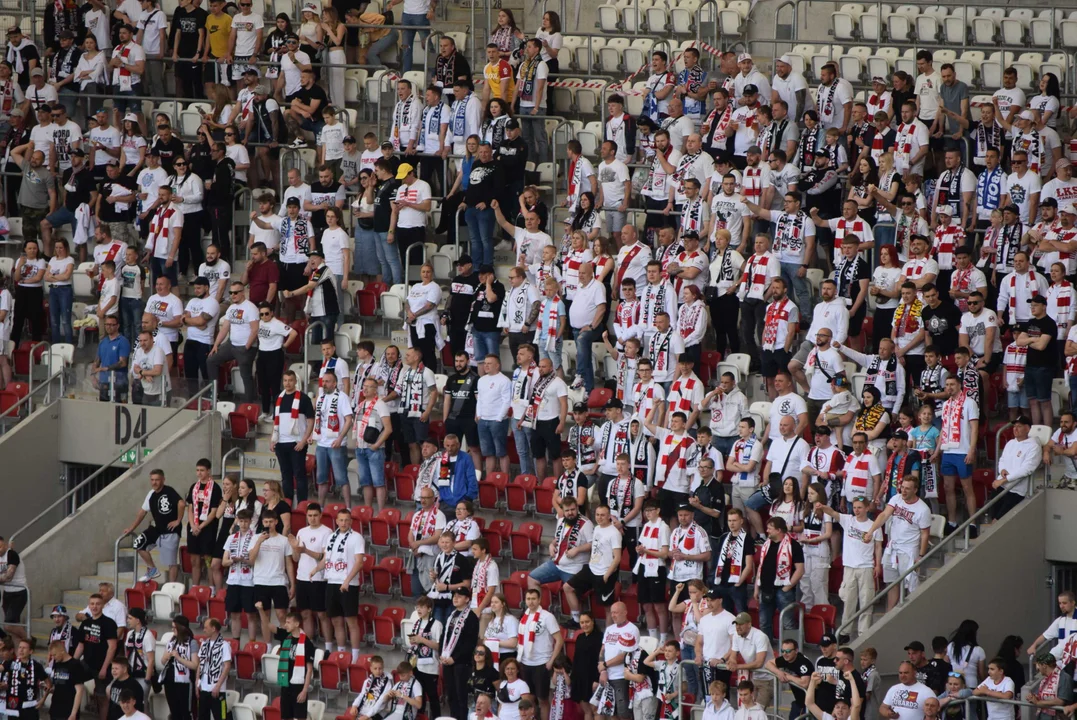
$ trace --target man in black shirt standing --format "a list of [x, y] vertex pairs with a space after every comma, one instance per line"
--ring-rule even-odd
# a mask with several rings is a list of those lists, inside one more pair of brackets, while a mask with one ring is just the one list
[[150, 553], [154, 546], [158, 547], [162, 561], [168, 567], [170, 583], [178, 579], [179, 565], [178, 560], [182, 521], [186, 507], [185, 499], [173, 488], [165, 484], [165, 476], [163, 470], [153, 469], [150, 475], [151, 490], [147, 494], [134, 522], [126, 529], [124, 535], [130, 535], [137, 529], [147, 514], [151, 515], [152, 523], [146, 530], [135, 538], [134, 547], [147, 566], [147, 571], [139, 581], [144, 582], [157, 578], [160, 574]]
[[835, 640], [833, 634], [825, 633], [820, 644], [825, 654], [816, 661], [816, 670], [821, 676], [822, 681], [817, 685], [815, 697], [816, 703], [824, 712], [833, 713], [833, 709], [838, 699], [842, 699], [847, 703], [851, 703], [852, 691], [845, 679], [845, 673], [850, 671], [859, 691], [861, 698], [866, 697], [866, 685], [860, 672], [855, 669], [853, 651], [847, 647], [843, 647], [834, 652]]
[[[759, 603], [760, 629], [772, 638], [776, 637], [773, 626], [773, 617], [795, 601], [797, 585], [804, 572], [804, 559], [802, 546], [788, 534], [788, 526], [782, 517], [771, 517], [766, 526], [767, 539], [762, 549], [761, 566], [755, 593]], [[791, 629], [792, 617], [784, 619]]]
[[118, 158], [110, 158], [106, 164], [106, 178], [98, 185], [95, 215], [98, 221], [108, 224], [112, 238], [131, 246], [136, 246], [138, 240], [132, 222], [132, 209], [137, 198], [135, 178], [122, 173]]
[[936, 347], [942, 356], [948, 356], [954, 354], [958, 346], [961, 317], [961, 312], [952, 301], [942, 302], [937, 286], [929, 282], [922, 289], [924, 301], [924, 306], [922, 310], [922, 322], [928, 334], [926, 345]]
[[171, 126], [167, 122], [159, 121], [156, 127], [158, 138], [154, 141], [152, 149], [156, 151], [160, 157], [161, 167], [170, 175], [174, 174], [174, 160], [185, 157], [185, 150], [183, 142], [173, 134]]
[[454, 353], [465, 352], [467, 325], [471, 309], [479, 283], [479, 275], [475, 272], [471, 256], [467, 254], [461, 254], [456, 261], [457, 275], [452, 279], [449, 302], [449, 312], [447, 317], [443, 317], [443, 321], [447, 324], [451, 348]]
[[476, 467], [481, 467], [480, 440], [476, 421], [477, 387], [479, 378], [475, 369], [471, 367], [470, 356], [461, 348], [454, 354], [454, 365], [455, 373], [449, 377], [444, 387], [444, 402], [442, 412], [442, 418], [447, 434], [453, 434], [459, 437], [466, 437], [470, 454]]
[[71, 656], [62, 640], [55, 640], [49, 646], [52, 686], [52, 699], [50, 713], [50, 720], [70, 720], [78, 717], [77, 710], [81, 707], [85, 691], [84, 683], [91, 679], [90, 675], [83, 663]]
[[[704, 529], [708, 534], [712, 551], [716, 554], [722, 536], [725, 532], [725, 492], [722, 484], [715, 476], [716, 469], [713, 458], [703, 456], [697, 464], [701, 482], [690, 495], [688, 501], [694, 510], [694, 522]], [[708, 568], [713, 568], [715, 559], [707, 562]], [[711, 576], [705, 573], [704, 577]]]
[[493, 265], [484, 264], [479, 267], [479, 285], [471, 308], [470, 319], [474, 341], [474, 358], [484, 358], [489, 354], [500, 355], [501, 329], [497, 326], [505, 298], [505, 287], [496, 279]]
[[124, 657], [116, 657], [111, 664], [112, 682], [108, 685], [109, 697], [109, 704], [107, 720], [119, 720], [124, 714], [121, 704], [121, 696], [129, 691], [134, 697], [136, 706], [139, 711], [144, 711], [144, 700], [145, 694], [139, 680], [131, 676], [129, 661]]
[[180, 97], [197, 99], [204, 97], [204, 88], [202, 80], [201, 65], [196, 60], [201, 45], [207, 41], [205, 25], [208, 15], [207, 11], [197, 6], [195, 0], [180, 0], [179, 5], [173, 13], [167, 45], [172, 51], [171, 56], [175, 62], [176, 89]]
[[1031, 300], [1030, 309], [1032, 316], [1017, 336], [1015, 342], [1018, 347], [1027, 347], [1027, 356], [1024, 385], [1028, 398], [1033, 424], [1051, 426], [1053, 422], [1053, 411], [1051, 403], [1051, 384], [1056, 372], [1059, 355], [1057, 345], [1058, 327], [1056, 323], [1047, 313], [1047, 299], [1037, 293]]
[[908, 661], [912, 664], [916, 672], [917, 681], [928, 685], [928, 675], [929, 671], [928, 662], [925, 655], [925, 645], [917, 639], [908, 643], [904, 648], [907, 654]]
[[[233, 215], [235, 184], [235, 162], [226, 155], [224, 142], [212, 142], [210, 154], [213, 165], [213, 171], [204, 194], [204, 207], [208, 216], [214, 245], [226, 253], [231, 247], [231, 237], [233, 226]], [[232, 129], [225, 132], [236, 132]]]
[[949, 640], [943, 636], [935, 636], [932, 640], [933, 658], [927, 662], [926, 679], [921, 681], [934, 691], [940, 698], [944, 691], [949, 675], [953, 670], [953, 666], [946, 658], [946, 651]]
[[789, 718], [797, 718], [806, 713], [805, 692], [814, 669], [810, 660], [800, 652], [797, 641], [793, 639], [787, 639], [782, 642], [779, 657], [775, 660], [768, 660], [764, 667], [779, 678], [781, 682], [787, 683], [794, 699], [790, 705]]
[[386, 268], [382, 267], [383, 277], [387, 285], [396, 282], [406, 282], [399, 253], [387, 242], [388, 233], [391, 227], [393, 204], [400, 182], [396, 178], [388, 160], [381, 158], [374, 163], [374, 172], [378, 183], [375, 190], [373, 228], [378, 237], [378, 242], [385, 244], [389, 273], [385, 272]]
[[494, 263], [494, 239], [495, 215], [492, 204], [501, 191], [501, 177], [498, 165], [494, 162], [492, 146], [484, 142], [479, 147], [477, 158], [470, 168], [469, 185], [464, 195], [465, 211], [465, 220], [469, 230], [471, 254], [475, 257], [480, 265]]
[[303, 209], [311, 213], [311, 222], [316, 234], [320, 238], [322, 233], [327, 227], [326, 210], [332, 206], [344, 211], [346, 195], [341, 184], [335, 180], [332, 167], [325, 165], [318, 167], [318, 180], [310, 186], [311, 199]]
[[[521, 136], [519, 121], [511, 117], [506, 123], [504, 137], [499, 146], [497, 155], [505, 185], [499, 198], [499, 203], [505, 208], [511, 209], [519, 206], [519, 198], [523, 191], [525, 184], [525, 168], [528, 155], [527, 146]], [[512, 217], [510, 212], [506, 217]]]
[[86, 168], [85, 153], [80, 147], [70, 149], [72, 167], [63, 171], [60, 184], [60, 192], [63, 199], [63, 206], [47, 216], [41, 223], [42, 243], [42, 250], [45, 255], [51, 255], [51, 242], [52, 230], [70, 224], [77, 235], [78, 223], [76, 212], [80, 205], [85, 204], [92, 206], [96, 203], [97, 191], [91, 172]]
[[83, 661], [91, 678], [95, 680], [94, 694], [99, 716], [104, 717], [107, 713], [109, 701], [107, 685], [111, 664], [116, 655], [118, 644], [118, 629], [115, 622], [103, 614], [104, 600], [100, 594], [94, 593], [89, 600], [90, 614], [82, 622], [80, 627], [81, 639], [73, 656]]

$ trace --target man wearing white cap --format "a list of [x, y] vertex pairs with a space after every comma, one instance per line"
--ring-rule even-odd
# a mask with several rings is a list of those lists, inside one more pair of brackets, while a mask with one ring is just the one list
[[793, 71], [791, 55], [785, 54], [778, 59], [775, 66], [776, 72], [773, 78], [770, 96], [772, 104], [779, 99], [784, 100], [788, 107], [788, 115], [794, 119], [799, 118], [799, 112], [808, 106], [808, 90], [806, 81], [801, 73]]
[[1055, 177], [1043, 185], [1041, 192], [1041, 202], [1049, 198], [1055, 199], [1060, 205], [1069, 201], [1077, 201], [1077, 179], [1072, 178], [1072, 166], [1069, 159], [1062, 157], [1057, 159], [1054, 164]]
[[[757, 101], [762, 104], [769, 105], [771, 101], [771, 88], [770, 83], [766, 76], [754, 67], [752, 56], [747, 53], [741, 53], [737, 58], [737, 64], [740, 71], [734, 81], [734, 91], [737, 106], [752, 105]], [[758, 96], [745, 99], [745, 88], [751, 85], [756, 87]]]
[[1077, 272], [1077, 225], [1077, 207], [1073, 201], [1065, 201], [1059, 204], [1057, 226], [1053, 228], [1054, 232], [1039, 241], [1038, 249], [1044, 252], [1044, 258], [1052, 262], [1062, 262], [1065, 268], [1065, 275], [1070, 276]]
[[[1047, 163], [1049, 170], [1048, 176], [1053, 175], [1053, 153], [1041, 131], [1036, 127], [1035, 114], [1030, 110], [1022, 110], [1012, 123], [1001, 117], [1000, 124], [1014, 136], [1011, 146], [1011, 166], [1013, 157], [1020, 152], [1027, 153], [1028, 169], [1038, 176], [1042, 176], [1041, 169]], [[1062, 149], [1058, 148], [1059, 157]]]
[[872, 79], [872, 90], [867, 94], [866, 103], [868, 111], [868, 117], [874, 119], [877, 112], [885, 112], [892, 120], [894, 113], [893, 101], [891, 92], [887, 88], [887, 79], [881, 76], [874, 76]]

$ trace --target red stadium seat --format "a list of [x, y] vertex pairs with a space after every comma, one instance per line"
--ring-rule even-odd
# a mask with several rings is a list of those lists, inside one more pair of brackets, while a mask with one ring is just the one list
[[373, 621], [374, 637], [374, 645], [380, 648], [393, 649], [396, 645], [396, 630], [391, 617], [381, 616], [376, 616]]
[[227, 615], [224, 594], [214, 597], [209, 600], [208, 609], [209, 616], [224, 624], [226, 623]]
[[360, 533], [363, 534], [369, 531], [370, 523], [374, 516], [373, 508], [366, 505], [356, 505], [351, 508], [351, 514], [355, 526]]
[[537, 485], [537, 478], [533, 475], [518, 475], [513, 482], [506, 485], [507, 512], [514, 514], [527, 514], [530, 509], [530, 500]]
[[820, 618], [824, 623], [827, 630], [832, 630], [836, 629], [837, 615], [837, 611], [836, 607], [828, 604], [817, 604], [807, 611], [807, 616], [814, 616]]
[[334, 695], [346, 690], [347, 669], [350, 664], [350, 653], [339, 651], [329, 654], [318, 666], [321, 690], [327, 695]]
[[413, 502], [415, 484], [416, 480], [415, 476], [402, 472], [398, 472], [394, 477], [392, 483], [395, 493], [398, 502]]
[[403, 560], [398, 557], [385, 557], [371, 571], [371, 575], [374, 594], [387, 597], [392, 595], [394, 590], [403, 571]]
[[716, 351], [705, 351], [701, 353], [701, 358], [698, 370], [698, 374], [705, 386], [709, 386], [712, 378], [716, 378], [718, 364], [721, 360], [722, 354]]
[[590, 418], [599, 419], [604, 417], [604, 410], [606, 403], [613, 397], [613, 391], [606, 388], [601, 388], [595, 387], [588, 396], [587, 403]]
[[508, 477], [506, 473], [495, 472], [487, 475], [478, 483], [479, 495], [479, 506], [484, 509], [492, 510], [496, 510], [501, 507], [500, 502], [508, 484]]

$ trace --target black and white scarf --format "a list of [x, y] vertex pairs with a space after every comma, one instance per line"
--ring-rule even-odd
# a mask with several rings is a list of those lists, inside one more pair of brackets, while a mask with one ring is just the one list
[[73, 45], [65, 50], [61, 49], [55, 54], [50, 65], [50, 81], [55, 82], [66, 78], [73, 74], [80, 54], [78, 49]]
[[775, 229], [776, 249], [780, 251], [797, 252], [803, 249], [805, 241], [804, 229], [805, 217], [803, 212], [779, 214]]
[[58, 628], [53, 628], [50, 633], [49, 644], [53, 642], [59, 641], [64, 643], [65, 651], [69, 653], [73, 652], [77, 644], [74, 642], [73, 629], [72, 624], [68, 621]]
[[[425, 623], [421, 620], [415, 625], [413, 630], [415, 634], [424, 639], [432, 640], [432, 628], [435, 620], [432, 614], [426, 619]], [[426, 644], [421, 643], [417, 643], [409, 646], [408, 654], [419, 659], [428, 659], [433, 657], [433, 648]], [[440, 580], [444, 583], [448, 580]]]
[[39, 685], [45, 681], [44, 670], [38, 661], [31, 659], [26, 663], [14, 658], [8, 665], [7, 714], [18, 715], [20, 710], [36, 708], [41, 699], [38, 693]]
[[1014, 268], [1014, 257], [1021, 247], [1021, 240], [1024, 234], [1022, 222], [1018, 221], [1012, 225], [1003, 225], [999, 234], [995, 251], [995, 265], [997, 270], [1001, 272], [1012, 272]]
[[441, 655], [450, 658], [462, 634], [470, 609], [459, 610], [455, 609], [448, 619], [446, 624], [445, 637]]
[[[434, 563], [435, 583], [451, 584], [452, 576], [456, 568], [456, 561], [459, 555], [455, 550], [447, 554], [441, 553], [435, 557]], [[433, 589], [432, 592], [436, 597], [435, 599], [444, 600], [450, 599], [452, 594], [448, 591], [444, 592]]]
[[857, 278], [862, 260], [858, 253], [851, 259], [843, 257], [835, 268], [834, 276], [838, 286], [838, 295], [844, 299], [847, 308], [851, 308], [859, 289], [857, 282]]
[[818, 110], [820, 119], [833, 117], [835, 111], [834, 104], [834, 100], [839, 83], [836, 78], [829, 86], [824, 88], [821, 86], [818, 96]]
[[198, 658], [199, 664], [198, 668], [199, 678], [203, 683], [213, 687], [219, 681], [224, 670], [224, 648], [227, 644], [219, 634], [215, 639], [203, 641], [198, 650]]
[[359, 696], [362, 700], [358, 708], [360, 715], [372, 716], [373, 711], [378, 701], [384, 692], [386, 687], [391, 680], [390, 676], [384, 674], [380, 676], [371, 675], [367, 678], [359, 692]]
[[[942, 392], [943, 388], [942, 375], [943, 367], [941, 363], [933, 367], [927, 367], [921, 372], [920, 385], [922, 390], [927, 393], [935, 393]], [[934, 399], [933, 403], [937, 414], [941, 414], [942, 407], [945, 401], [942, 399]]]
[[147, 669], [146, 657], [142, 646], [145, 636], [148, 631], [143, 627], [136, 631], [128, 632], [124, 640], [125, 654], [129, 662], [131, 675], [136, 678], [142, 678], [146, 677]]
[[819, 122], [814, 127], [805, 131], [801, 138], [800, 146], [798, 150], [801, 168], [806, 170], [812, 167], [814, 163], [814, 155], [822, 127]]
[[979, 123], [973, 131], [973, 137], [975, 144], [975, 158], [985, 158], [988, 148], [994, 148], [1001, 151], [1003, 139], [1002, 128], [997, 122], [993, 122], [989, 130], [983, 123]]
[[[595, 441], [596, 427], [589, 421], [587, 425], [574, 425], [569, 431], [569, 447], [576, 453], [577, 469], [574, 473], [577, 478], [580, 473], [580, 468], [596, 463], [597, 447]], [[575, 480], [572, 494], [575, 497]], [[586, 442], [589, 437], [591, 442]], [[565, 496], [562, 491], [561, 496]]]
[[[579, 480], [582, 473], [579, 469], [570, 471], [566, 470], [560, 475], [556, 481], [555, 486], [558, 497], [562, 499], [569, 497], [575, 498], [577, 490], [579, 487]], [[593, 461], [594, 454], [593, 443], [591, 452]], [[578, 458], [580, 450], [576, 450]]]
[[409, 417], [420, 417], [424, 410], [426, 397], [425, 388], [425, 366], [420, 362], [416, 368], [409, 368], [401, 379], [404, 391], [402, 395], [406, 406], [405, 411]]
[[866, 371], [865, 385], [873, 387], [881, 371], [884, 380], [885, 388], [883, 402], [884, 406], [886, 397], [891, 400], [891, 409], [897, 394], [896, 371], [898, 363], [897, 355], [892, 355], [886, 362], [878, 354], [872, 355]]
[[[158, 676], [158, 681], [162, 683], [168, 681], [185, 684], [190, 684], [191, 671], [188, 667], [171, 658]], [[166, 652], [183, 659], [189, 661], [192, 655], [193, 643], [189, 640], [181, 644], [177, 638], [173, 637], [166, 647]], [[171, 667], [172, 678], [167, 677]]]
[[961, 181], [966, 167], [962, 164], [954, 170], [946, 170], [938, 180], [938, 193], [937, 202], [948, 205], [953, 208], [955, 217], [960, 218], [962, 202]]

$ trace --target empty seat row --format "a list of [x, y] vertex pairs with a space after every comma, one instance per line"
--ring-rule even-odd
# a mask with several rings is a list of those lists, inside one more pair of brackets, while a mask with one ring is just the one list
[[616, 0], [598, 6], [596, 26], [603, 32], [636, 32], [669, 33], [685, 35], [694, 33], [693, 23], [697, 15], [701, 23], [714, 23], [716, 14], [723, 35], [743, 35], [751, 6], [746, 0], [717, 0], [717, 9], [709, 3], [701, 7], [701, 0], [680, 0], [673, 4], [651, 0]]

